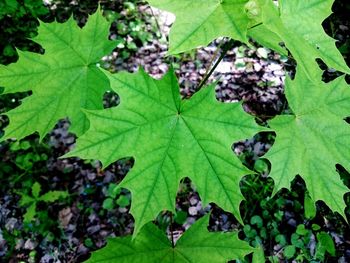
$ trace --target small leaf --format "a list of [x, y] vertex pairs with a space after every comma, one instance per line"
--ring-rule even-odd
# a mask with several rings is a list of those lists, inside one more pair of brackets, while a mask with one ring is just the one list
[[254, 166], [254, 170], [258, 172], [258, 173], [262, 173], [268, 170], [268, 166], [266, 162], [262, 159], [258, 159], [255, 163]]
[[307, 235], [309, 232], [310, 231], [306, 229], [305, 226], [306, 225], [300, 224], [297, 226], [296, 232], [298, 235], [303, 236]]
[[125, 195], [121, 195], [116, 201], [117, 205], [121, 207], [125, 207], [129, 205], [130, 205], [130, 198]]
[[275, 237], [275, 241], [279, 243], [281, 246], [285, 246], [287, 243], [285, 235], [281, 234], [279, 234]]
[[89, 248], [93, 248], [94, 246], [94, 244], [91, 238], [88, 238], [84, 240], [84, 245]]
[[20, 201], [20, 206], [26, 206], [31, 203], [35, 202], [35, 199], [29, 196], [19, 193], [17, 193], [22, 195]]
[[312, 227], [313, 231], [318, 231], [322, 228], [317, 224], [312, 224]]
[[39, 198], [40, 201], [49, 202], [53, 202], [61, 198], [67, 198], [69, 196], [68, 192], [64, 191], [50, 191], [46, 193]]
[[286, 246], [284, 249], [284, 254], [287, 259], [289, 259], [293, 258], [294, 254], [295, 256], [296, 251], [296, 247], [292, 245], [288, 245], [290, 246]]
[[35, 182], [32, 187], [32, 194], [35, 199], [39, 199], [38, 198], [40, 194], [41, 189], [41, 185], [37, 182]]
[[112, 210], [114, 207], [114, 200], [111, 198], [106, 198], [103, 203], [102, 206], [104, 209], [108, 210]]
[[117, 184], [112, 183], [110, 185], [109, 183], [107, 194], [108, 196], [114, 199], [114, 197], [115, 199], [117, 195], [120, 194], [121, 190], [121, 188], [116, 185]]
[[20, 144], [20, 149], [23, 150], [28, 150], [31, 146], [30, 142], [28, 141], [21, 141]]
[[29, 223], [34, 219], [36, 212], [36, 203], [32, 203], [26, 210], [26, 212], [23, 217], [23, 222], [25, 223]]
[[293, 233], [291, 237], [291, 241], [292, 245], [293, 245], [298, 248], [302, 248], [304, 247], [304, 243], [303, 241], [298, 234], [294, 233]]
[[252, 217], [250, 221], [251, 225], [255, 225], [259, 228], [261, 228], [263, 225], [263, 221], [261, 217], [257, 215], [256, 215]]
[[306, 191], [304, 198], [304, 213], [306, 218], [309, 219], [313, 219], [316, 215], [316, 207], [315, 203], [311, 198], [307, 192]]
[[325, 249], [331, 256], [335, 256], [336, 252], [336, 251], [333, 239], [332, 238], [329, 234], [325, 232], [322, 232], [317, 234], [317, 239], [321, 246], [325, 248]]

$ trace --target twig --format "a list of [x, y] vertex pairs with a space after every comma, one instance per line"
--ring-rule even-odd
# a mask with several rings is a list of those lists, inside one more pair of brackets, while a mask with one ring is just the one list
[[159, 24], [158, 21], [158, 20], [155, 15], [151, 6], [149, 4], [148, 7], [149, 8], [154, 19], [156, 23], [156, 26], [160, 34], [161, 37], [163, 35]]
[[261, 22], [257, 24], [252, 26], [253, 27], [247, 28], [249, 29], [247, 30], [252, 29], [259, 26], [263, 24], [262, 22]]
[[170, 214], [170, 224], [169, 228], [171, 237], [171, 240], [172, 248], [175, 248], [174, 240], [173, 231], [173, 216], [171, 211]]
[[206, 66], [205, 76], [207, 75], [210, 69], [210, 68], [217, 57], [217, 56], [219, 53], [223, 44], [224, 44], [225, 39], [223, 38], [219, 45], [215, 51], [207, 67]]
[[223, 45], [222, 52], [218, 60], [217, 60], [215, 64], [209, 72], [205, 74], [204, 78], [203, 78], [198, 87], [197, 90], [200, 90], [205, 84], [217, 67], [222, 60], [230, 49], [232, 48], [235, 42], [235, 41], [231, 39], [231, 40]]

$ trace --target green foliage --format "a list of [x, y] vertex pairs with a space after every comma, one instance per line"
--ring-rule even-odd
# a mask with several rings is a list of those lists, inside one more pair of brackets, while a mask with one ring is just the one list
[[88, 111], [87, 115], [91, 123], [91, 129], [77, 140], [77, 148], [66, 156], [77, 156], [89, 159], [99, 159], [106, 166], [124, 157], [131, 156], [135, 158], [135, 165], [120, 186], [130, 190], [133, 197], [131, 212], [135, 219], [135, 225], [134, 236], [138, 233], [143, 225], [153, 219], [164, 209], [174, 212], [175, 198], [180, 180], [188, 175], [196, 185], [204, 203], [214, 202], [227, 211], [233, 212], [240, 219], [239, 205], [243, 198], [238, 189], [241, 176], [250, 172], [234, 156], [231, 150], [231, 146], [234, 141], [250, 137], [262, 130], [255, 123], [251, 117], [244, 113], [240, 103], [226, 104], [216, 101], [213, 85], [202, 89], [189, 100], [181, 100], [177, 80], [172, 70], [161, 81], [156, 81], [141, 71], [137, 74], [121, 73], [113, 75], [107, 74], [110, 79], [112, 88], [120, 96], [121, 102], [118, 107], [99, 111]]
[[49, 203], [57, 201], [57, 200], [66, 198], [70, 195], [65, 191], [50, 191], [42, 195], [40, 195], [41, 189], [41, 185], [37, 182], [35, 182], [32, 187], [31, 190], [31, 195], [28, 195], [24, 193], [18, 192], [17, 192], [20, 196], [21, 194], [20, 206], [26, 207], [26, 212], [23, 217], [24, 219], [24, 223], [29, 223], [35, 218], [37, 207], [38, 202], [42, 202]]
[[29, 137], [27, 139], [6, 144], [1, 144], [1, 153], [6, 162], [3, 162], [0, 166], [0, 191], [4, 193], [9, 190], [8, 188], [22, 192], [27, 192], [32, 186], [36, 178], [48, 171], [46, 165], [49, 157], [52, 154], [49, 148], [46, 144], [41, 144]]
[[328, 252], [331, 256], [335, 256], [335, 246], [332, 238], [329, 234], [324, 232], [321, 232], [317, 234], [317, 237], [318, 243], [315, 257], [318, 259], [323, 261], [325, 257], [325, 253]]
[[331, 7], [334, 0], [321, 1], [317, 0], [292, 2], [287, 0], [280, 0], [277, 7], [272, 0], [235, 0], [221, 1], [213, 0], [209, 1], [173, 0], [149, 0], [150, 5], [166, 10], [175, 14], [177, 19], [170, 33], [170, 46], [169, 53], [174, 54], [193, 49], [199, 46], [204, 46], [216, 38], [226, 36], [244, 42], [248, 42], [248, 36], [267, 46], [281, 53], [286, 54], [280, 43], [284, 44], [310, 79], [315, 77], [313, 69], [317, 67], [316, 58], [321, 58], [328, 66], [343, 72], [350, 73], [350, 69], [346, 64], [341, 54], [335, 46], [335, 41], [325, 33], [322, 27], [322, 23], [331, 13]]
[[334, 166], [338, 163], [348, 167], [350, 141], [343, 139], [350, 135], [350, 127], [343, 119], [350, 113], [350, 90], [344, 78], [339, 78], [329, 83], [322, 82], [320, 71], [317, 79], [309, 80], [303, 71], [299, 69], [294, 80], [286, 79], [286, 97], [294, 114], [290, 115], [278, 116], [270, 122], [271, 128], [276, 131], [276, 140], [272, 148], [265, 157], [270, 160], [272, 167], [270, 175], [275, 181], [275, 192], [282, 188], [289, 188], [292, 180], [298, 174], [305, 180], [311, 199], [315, 201], [322, 200], [334, 211], [338, 212], [345, 217], [344, 211], [345, 205], [343, 197], [349, 190], [343, 183]]
[[1, 0], [0, 3], [0, 19], [6, 16], [13, 16], [21, 17], [28, 14], [28, 13], [34, 16], [35, 17], [49, 13], [48, 12], [48, 10], [44, 7], [43, 2], [44, 1], [38, 0], [26, 0], [22, 1], [14, 0]]
[[[101, 71], [97, 65], [101, 58], [112, 51], [116, 45], [125, 46], [121, 41], [107, 41], [110, 25], [98, 11], [81, 30], [72, 19], [65, 23], [40, 24], [38, 37], [33, 39], [45, 49], [45, 54], [21, 52], [18, 63], [8, 66], [0, 66], [0, 85], [5, 87], [5, 93], [32, 91], [32, 95], [24, 100], [20, 106], [8, 112], [10, 123], [2, 140], [14, 137], [20, 139], [37, 131], [42, 139], [60, 118], [68, 117], [72, 123], [71, 130], [78, 135], [77, 147], [65, 156], [100, 160], [105, 167], [122, 158], [131, 157], [136, 161], [133, 168], [119, 185], [112, 185], [102, 207], [110, 211], [116, 205], [127, 208], [131, 199], [121, 193], [121, 187], [130, 190], [132, 197], [131, 212], [135, 220], [134, 237], [110, 239], [108, 246], [92, 256], [91, 262], [208, 262], [225, 262], [232, 259], [239, 259], [254, 251], [254, 262], [264, 259], [262, 248], [265, 241], [272, 237], [283, 249], [284, 258], [299, 261], [324, 260], [327, 254], [335, 256], [335, 247], [332, 238], [316, 224], [309, 226], [300, 223], [288, 239], [278, 228], [278, 222], [282, 222], [285, 199], [276, 198], [272, 214], [267, 210], [271, 204], [265, 199], [258, 204], [266, 211], [261, 215], [250, 212], [253, 216], [248, 220], [240, 215], [240, 204], [244, 198], [239, 188], [242, 176], [252, 173], [233, 154], [231, 148], [233, 142], [251, 137], [258, 132], [270, 130], [259, 126], [243, 110], [240, 103], [221, 103], [216, 100], [214, 85], [203, 88], [187, 100], [181, 100], [178, 82], [172, 69], [162, 80], [154, 80], [143, 71], [133, 74], [123, 72], [116, 74]], [[281, 0], [276, 4], [269, 0], [229, 0], [223, 1], [149, 0], [154, 6], [173, 12], [177, 18], [170, 35], [170, 54], [180, 53], [208, 43], [218, 37], [227, 36], [246, 43], [249, 37], [286, 55], [285, 46], [298, 63], [295, 79], [286, 79], [286, 95], [290, 108], [290, 114], [276, 117], [268, 123], [276, 134], [275, 143], [265, 157], [271, 164], [270, 176], [274, 181], [273, 195], [282, 188], [289, 188], [296, 175], [300, 175], [308, 188], [304, 200], [305, 217], [311, 219], [316, 215], [315, 201], [321, 200], [345, 218], [344, 194], [349, 191], [334, 168], [337, 163], [348, 169], [350, 129], [344, 119], [350, 115], [350, 90], [343, 76], [328, 83], [322, 82], [322, 73], [315, 61], [319, 57], [328, 66], [345, 73], [350, 71], [336, 47], [333, 39], [326, 36], [321, 23], [329, 16], [333, 0], [320, 1], [316, 0], [294, 2]], [[253, 249], [245, 242], [238, 239], [237, 233], [210, 233], [205, 230], [208, 217], [200, 220], [187, 231], [174, 246], [161, 231], [150, 222], [165, 210], [175, 213], [175, 200], [180, 180], [188, 176], [196, 186], [204, 204], [212, 202], [234, 215], [242, 223], [246, 221], [243, 231], [246, 240], [258, 249]], [[36, 183], [31, 186], [31, 195], [21, 193], [20, 205], [26, 207], [25, 222], [30, 222], [35, 216], [38, 202], [52, 202], [69, 195], [65, 192], [50, 192], [40, 196], [41, 186]], [[119, 95], [121, 102], [117, 107], [102, 110], [102, 96], [110, 87]], [[31, 169], [32, 156], [15, 159], [21, 170]], [[269, 167], [263, 159], [254, 163], [254, 171], [267, 174]], [[25, 141], [11, 145], [13, 151], [26, 151], [29, 146]], [[317, 241], [317, 251], [312, 255], [307, 248], [315, 234]], [[16, 1], [5, 0], [8, 10], [17, 9]], [[184, 214], [176, 213], [176, 223], [184, 222]], [[302, 211], [301, 203], [295, 202], [295, 211]], [[92, 239], [85, 239], [85, 245], [93, 247]], [[265, 194], [272, 184], [268, 183], [261, 191]], [[135, 50], [135, 43], [130, 42], [125, 45]], [[259, 49], [263, 57], [267, 57], [266, 49]], [[121, 26], [118, 32], [128, 34]], [[270, 257], [271, 262], [277, 262], [276, 258]], [[248, 186], [254, 189], [254, 182]]]
[[[112, 38], [115, 38], [116, 44], [117, 42], [116, 49], [119, 53], [119, 57], [123, 59], [127, 59], [133, 54], [142, 46], [146, 43], [154, 39], [154, 34], [159, 36], [160, 32], [156, 33], [158, 29], [156, 27], [156, 22], [152, 16], [147, 16], [147, 14], [143, 14], [138, 11], [138, 6], [139, 0], [133, 0], [131, 1], [121, 1], [122, 3], [118, 5], [123, 8], [123, 12], [116, 12], [115, 8], [113, 11], [105, 10], [106, 17], [109, 21], [113, 22], [112, 27], [116, 33], [112, 35]], [[145, 24], [145, 15], [149, 24]], [[148, 27], [149, 25], [152, 28], [151, 33]]]
[[[222, 1], [212, 0], [202, 1], [180, 0], [149, 0], [148, 2], [153, 6], [176, 14], [176, 21], [171, 30], [169, 38], [170, 43], [169, 54], [175, 54], [190, 50], [200, 46], [205, 46], [214, 39], [223, 36], [231, 37], [243, 42], [247, 42], [247, 29], [249, 21], [248, 15], [243, 12], [246, 0], [236, 0]], [[198, 15], [194, 15], [195, 11]]]
[[33, 152], [33, 144], [32, 142], [31, 144], [29, 140], [21, 140], [23, 141], [19, 141], [13, 142], [10, 146], [10, 150], [14, 153], [16, 153], [15, 161], [15, 165], [19, 168], [25, 171], [29, 171], [33, 170], [34, 165], [35, 165], [40, 162], [44, 162], [46, 161], [48, 157], [47, 153], [43, 152], [41, 153], [35, 150]]
[[104, 200], [103, 205], [102, 205], [104, 209], [109, 210], [110, 210], [114, 209], [116, 205], [120, 207], [126, 207], [130, 205], [130, 198], [129, 193], [123, 193], [122, 189], [115, 184], [111, 183], [108, 187], [107, 194], [105, 195], [108, 197]]
[[[315, 225], [313, 230], [308, 229], [302, 224], [297, 226], [296, 232], [291, 236], [291, 245], [285, 246], [284, 250], [284, 254], [287, 259], [291, 259], [293, 258], [297, 260], [297, 262], [315, 262], [319, 261], [324, 262], [326, 254], [327, 252], [331, 256], [335, 257], [335, 246], [333, 241], [330, 235], [324, 231], [318, 232], [318, 230], [315, 230]], [[316, 250], [311, 255], [309, 247], [311, 242], [313, 242], [311, 237], [316, 235]]]
[[[322, 27], [322, 23], [331, 13], [331, 6], [335, 0], [328, 0], [322, 1], [316, 0], [291, 2], [287, 0], [280, 0], [277, 8], [271, 0], [258, 0], [261, 4], [262, 14], [262, 25], [280, 37], [279, 42], [283, 42], [297, 62], [299, 66], [310, 79], [318, 79], [319, 77], [314, 70], [317, 66], [315, 59], [320, 58], [330, 67], [349, 74], [350, 70], [346, 64], [341, 54], [337, 49], [335, 44], [335, 40], [327, 35]], [[269, 34], [265, 34], [264, 39], [269, 38]]]
[[239, 259], [250, 253], [254, 252], [254, 249], [239, 239], [237, 233], [209, 233], [206, 228], [209, 216], [205, 216], [199, 220], [183, 234], [174, 247], [165, 235], [152, 223], [148, 223], [140, 232], [136, 240], [132, 240], [131, 236], [127, 237], [110, 239], [106, 247], [93, 254], [91, 258], [88, 262], [94, 263], [101, 262], [112, 262], [124, 263], [134, 262], [153, 263], [164, 262], [168, 263], [172, 262], [181, 263], [190, 262], [207, 263], [209, 258], [211, 262], [225, 263], [229, 260]]
[[[116, 44], [116, 50], [118, 53], [118, 60], [126, 60], [142, 46], [146, 43], [153, 40], [156, 34], [156, 21], [151, 15], [145, 12], [139, 12], [139, 6], [143, 4], [140, 0], [126, 0], [105, 1], [87, 0], [76, 2], [69, 0], [52, 0], [48, 5], [52, 17], [56, 18], [57, 22], [64, 22], [71, 16], [73, 16], [80, 26], [84, 25], [87, 19], [88, 14], [92, 13], [96, 10], [99, 3], [106, 19], [112, 23], [111, 30], [110, 39], [114, 40]], [[104, 66], [108, 67], [113, 66], [106, 62]]]
[[30, 50], [40, 51], [40, 46], [27, 39], [35, 36], [37, 33], [38, 22], [36, 18], [45, 16], [48, 12], [44, 5], [42, 0], [0, 0], [0, 63], [7, 64], [16, 60], [17, 56], [16, 48], [20, 48], [24, 50], [32, 49]]
[[305, 216], [307, 219], [311, 219], [315, 217], [316, 213], [316, 207], [314, 202], [311, 197], [310, 197], [308, 193], [305, 193], [304, 202]]
[[21, 105], [7, 113], [11, 123], [5, 130], [5, 135], [2, 139], [13, 138], [20, 139], [37, 131], [42, 138], [51, 130], [59, 119], [69, 117], [72, 124], [71, 130], [79, 136], [88, 129], [89, 123], [81, 109], [103, 109], [102, 96], [109, 87], [108, 80], [96, 65], [103, 56], [113, 50], [115, 43], [107, 40], [109, 32], [109, 23], [105, 21], [100, 12], [92, 16], [84, 28], [80, 29], [72, 19], [62, 25], [56, 22], [49, 24], [40, 23], [39, 34], [34, 40], [46, 50], [44, 55], [27, 52], [19, 52], [20, 56], [18, 63], [7, 66], [0, 66], [0, 85], [5, 87], [5, 93], [11, 93], [32, 90], [33, 95], [25, 99]]

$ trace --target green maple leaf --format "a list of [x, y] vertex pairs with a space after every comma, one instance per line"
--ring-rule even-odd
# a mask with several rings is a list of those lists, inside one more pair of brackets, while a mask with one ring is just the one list
[[[295, 114], [279, 116], [270, 122], [270, 126], [276, 131], [276, 141], [266, 156], [272, 163], [271, 177], [275, 180], [275, 192], [282, 188], [289, 188], [290, 183], [298, 173], [303, 178], [309, 191], [310, 196], [314, 201], [323, 200], [332, 210], [344, 215], [345, 204], [343, 198], [344, 194], [350, 190], [342, 182], [336, 170], [335, 164], [340, 164], [349, 170], [350, 148], [350, 127], [343, 119], [350, 115], [350, 90], [343, 77], [337, 79], [329, 83], [308, 79], [303, 71], [298, 70], [295, 80], [287, 79], [286, 84], [286, 96], [290, 106]], [[319, 79], [321, 79], [322, 72], [318, 71]]]
[[[331, 8], [334, 0], [311, 0], [307, 1], [301, 0], [294, 1], [286, 0], [279, 0], [279, 7], [276, 7], [271, 0], [259, 0], [262, 11], [261, 19], [263, 24], [261, 26], [275, 33], [280, 38], [279, 42], [283, 42], [289, 50], [299, 65], [307, 74], [309, 78], [316, 78], [313, 69], [318, 66], [315, 61], [319, 57], [330, 67], [345, 73], [350, 74], [350, 70], [346, 64], [341, 54], [337, 49], [335, 44], [335, 40], [326, 34], [322, 26], [322, 22], [331, 14]], [[258, 39], [262, 43], [271, 41], [269, 34], [259, 34]], [[258, 26], [255, 30], [259, 30]]]
[[176, 14], [176, 20], [171, 29], [169, 40], [169, 54], [175, 54], [190, 50], [200, 46], [205, 46], [218, 37], [229, 37], [243, 42], [247, 42], [247, 28], [250, 20], [245, 10], [245, 5], [249, 0], [227, 0], [223, 1], [217, 0], [199, 0], [195, 1], [191, 0], [147, 0], [153, 6]]
[[216, 263], [224, 263], [230, 260], [241, 259], [246, 255], [255, 251], [255, 249], [251, 247], [245, 242], [239, 239], [237, 232], [220, 233], [208, 232], [207, 227], [209, 215], [200, 219], [185, 232], [177, 242], [174, 249], [166, 236], [152, 223], [148, 223], [141, 231], [137, 238], [133, 240], [130, 236], [128, 237], [109, 239], [106, 247], [92, 254], [92, 257], [87, 261], [91, 263], [108, 262], [128, 263], [131, 262], [154, 263], [184, 263], [188, 262], [205, 263], [209, 262]]
[[59, 119], [69, 117], [72, 125], [70, 130], [80, 135], [87, 130], [89, 123], [81, 109], [103, 109], [102, 98], [104, 93], [109, 87], [109, 81], [96, 64], [102, 57], [113, 50], [115, 43], [108, 40], [109, 30], [109, 24], [103, 17], [100, 11], [90, 17], [84, 28], [80, 29], [72, 18], [63, 24], [55, 22], [49, 24], [41, 23], [38, 32], [38, 36], [33, 40], [41, 45], [46, 50], [44, 55], [28, 52], [19, 52], [19, 59], [17, 63], [6, 66], [0, 65], [0, 86], [5, 86], [5, 93], [22, 92], [32, 90], [32, 95], [24, 100], [20, 106], [6, 113], [9, 117], [10, 123], [5, 130], [5, 135], [2, 140], [13, 137], [20, 139], [37, 131], [42, 138], [50, 131]]
[[21, 195], [20, 203], [20, 206], [25, 206], [26, 208], [26, 212], [23, 216], [24, 220], [24, 222], [28, 223], [33, 220], [36, 214], [37, 204], [40, 201], [48, 203], [57, 201], [57, 200], [66, 198], [69, 196], [68, 192], [64, 191], [50, 191], [40, 196], [41, 189], [41, 185], [37, 182], [35, 182], [32, 186], [32, 196], [29, 196], [23, 193], [19, 192], [16, 193], [20, 195]]
[[185, 177], [190, 177], [196, 185], [204, 203], [215, 202], [225, 210], [232, 212], [240, 220], [239, 205], [243, 197], [239, 189], [239, 183], [241, 176], [250, 173], [233, 153], [231, 149], [232, 142], [251, 137], [261, 130], [250, 116], [243, 111], [240, 103], [221, 103], [216, 100], [215, 95], [214, 85], [203, 89], [198, 92], [189, 100], [181, 101], [178, 83], [173, 71], [169, 72], [162, 80], [156, 81], [142, 71], [136, 74], [123, 73], [113, 75], [108, 73], [112, 88], [120, 95], [121, 103], [118, 107], [99, 111], [88, 111], [87, 115], [92, 124], [90, 128], [77, 142], [77, 149], [65, 156], [77, 156], [88, 159], [99, 159], [105, 167], [121, 158], [130, 157], [135, 157], [135, 165], [119, 186], [129, 189], [132, 193], [132, 201], [131, 212], [135, 219], [135, 236], [144, 224], [155, 218], [160, 211], [167, 210], [174, 211], [176, 194], [180, 180]]

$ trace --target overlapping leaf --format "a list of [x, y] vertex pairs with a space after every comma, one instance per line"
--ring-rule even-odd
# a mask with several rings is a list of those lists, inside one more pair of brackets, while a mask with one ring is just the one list
[[289, 55], [286, 49], [280, 45], [282, 41], [279, 36], [270, 30], [263, 24], [262, 13], [262, 7], [264, 4], [264, 0], [249, 0], [245, 6], [246, 12], [248, 16], [251, 20], [249, 24], [247, 33], [249, 37], [253, 38], [257, 42], [266, 47], [274, 50], [284, 55]]
[[108, 73], [112, 88], [121, 96], [121, 103], [118, 107], [101, 111], [90, 111], [86, 113], [91, 123], [91, 128], [77, 142], [77, 148], [66, 156], [77, 156], [90, 159], [99, 159], [105, 167], [119, 159], [126, 157], [135, 157], [135, 165], [120, 185], [132, 191], [132, 201], [131, 212], [135, 219], [135, 236], [143, 225], [156, 217], [160, 211], [167, 210], [174, 211], [175, 198], [180, 180], [185, 177], [190, 177], [196, 185], [204, 203], [215, 202], [225, 210], [232, 212], [239, 218], [239, 204], [243, 198], [238, 186], [241, 176], [249, 172], [234, 155], [231, 149], [232, 143], [241, 139], [248, 138], [261, 130], [250, 116], [243, 111], [240, 103], [229, 104], [218, 102], [215, 97], [214, 87], [210, 86], [199, 91], [189, 100], [181, 101], [177, 80], [173, 72], [168, 73], [161, 81], [154, 80], [142, 71], [136, 74], [123, 73], [113, 75]]
[[[288, 79], [286, 83], [286, 96], [293, 111], [293, 115], [278, 116], [269, 123], [276, 132], [276, 140], [272, 148], [266, 156], [272, 163], [271, 177], [275, 180], [275, 191], [284, 188], [289, 188], [291, 182], [298, 173], [304, 179], [311, 197], [314, 201], [323, 200], [331, 209], [344, 215], [345, 204], [343, 198], [344, 194], [349, 190], [342, 182], [336, 170], [335, 164], [340, 164], [349, 170], [350, 150], [350, 126], [344, 121], [345, 117], [350, 116], [350, 88], [342, 77], [327, 84], [319, 80], [309, 80], [303, 71], [298, 71], [294, 81]], [[321, 72], [317, 70], [319, 76], [321, 80]]]
[[169, 54], [175, 54], [190, 50], [200, 46], [205, 46], [216, 38], [226, 36], [243, 42], [247, 42], [247, 28], [250, 20], [245, 11], [245, 5], [249, 0], [227, 0], [223, 1], [215, 0], [147, 0], [153, 6], [176, 14], [176, 21], [172, 27], [169, 38], [170, 45]]
[[208, 216], [200, 219], [184, 233], [173, 248], [167, 237], [152, 223], [148, 223], [141, 231], [137, 238], [133, 241], [131, 237], [118, 238], [110, 239], [106, 247], [92, 254], [91, 259], [87, 262], [94, 263], [112, 263], [116, 262], [121, 263], [127, 263], [131, 262], [136, 263], [185, 263], [189, 262], [204, 263], [210, 262], [213, 263], [225, 263], [229, 261], [242, 258], [246, 255], [255, 251], [255, 249], [251, 247], [245, 242], [239, 239], [237, 233], [217, 233], [209, 232], [206, 228], [208, 221]]
[[200, 46], [204, 46], [216, 38], [226, 36], [246, 43], [248, 35], [260, 43], [281, 53], [286, 54], [285, 49], [280, 46], [281, 43], [285, 44], [300, 65], [310, 78], [314, 77], [312, 69], [318, 64], [314, 61], [318, 58], [322, 59], [328, 66], [342, 72], [350, 74], [350, 70], [335, 45], [335, 40], [328, 36], [324, 31], [322, 23], [331, 13], [331, 6], [335, 0], [313, 0], [307, 1], [299, 0], [293, 1], [281, 0], [278, 7], [270, 0], [227, 0], [223, 1], [215, 0], [204, 1], [180, 0], [148, 0], [152, 6], [171, 12], [176, 15], [176, 20], [170, 32], [170, 44], [169, 53], [174, 54], [193, 49]]
[[[313, 70], [317, 65], [315, 61], [318, 58], [322, 59], [328, 66], [342, 72], [350, 74], [350, 70], [346, 64], [341, 54], [337, 49], [335, 44], [335, 40], [326, 34], [322, 26], [322, 22], [331, 14], [331, 8], [334, 0], [297, 0], [293, 1], [287, 0], [280, 0], [278, 8], [271, 0], [259, 0], [261, 8], [262, 24], [261, 26], [275, 33], [290, 51], [301, 69], [306, 72], [309, 78], [317, 78]], [[260, 33], [259, 38], [262, 43], [271, 41], [269, 34], [261, 35]], [[280, 43], [274, 43], [277, 45]]]
[[90, 17], [84, 28], [80, 29], [72, 18], [63, 24], [55, 22], [50, 24], [40, 23], [38, 36], [33, 40], [41, 45], [46, 50], [44, 55], [28, 52], [19, 52], [19, 62], [6, 66], [0, 66], [0, 86], [5, 86], [5, 93], [21, 92], [31, 90], [33, 94], [24, 100], [19, 107], [7, 113], [11, 122], [5, 130], [5, 135], [2, 139], [14, 137], [20, 139], [36, 131], [43, 137], [56, 123], [61, 118], [69, 117], [72, 124], [71, 130], [79, 136], [88, 129], [89, 123], [81, 109], [103, 109], [102, 98], [104, 93], [109, 87], [109, 81], [96, 65], [101, 58], [112, 51], [115, 45], [112, 41], [108, 41], [109, 29], [109, 23], [103, 18], [102, 13], [98, 12]]

